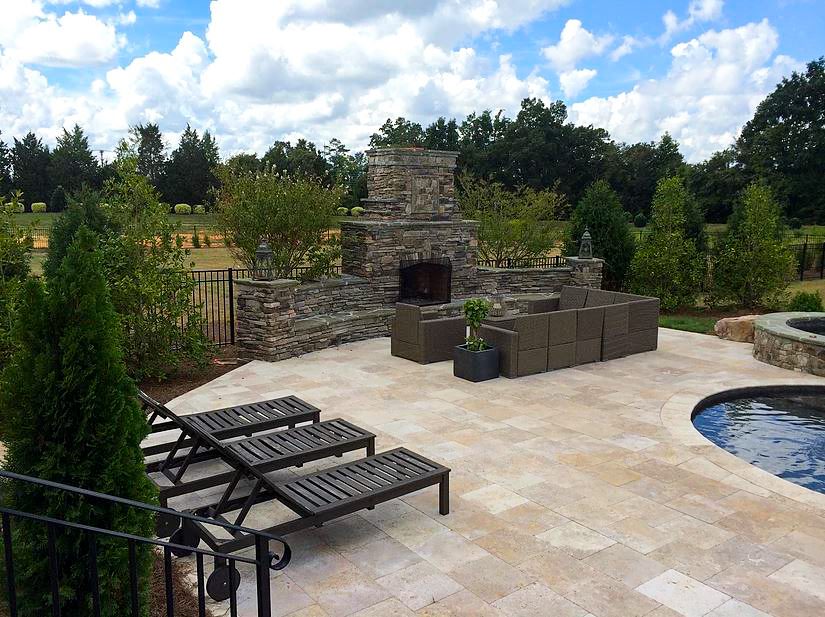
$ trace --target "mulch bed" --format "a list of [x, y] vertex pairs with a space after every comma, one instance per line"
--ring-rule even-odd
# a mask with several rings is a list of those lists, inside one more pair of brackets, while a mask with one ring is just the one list
[[142, 390], [161, 403], [165, 403], [234, 369], [245, 363], [237, 358], [237, 347], [229, 346], [220, 349], [213, 355], [206, 367], [200, 367], [189, 365], [183, 366], [174, 374], [164, 381], [146, 380], [138, 385]]
[[[196, 586], [188, 576], [193, 569], [192, 565], [173, 558], [172, 563], [172, 572], [174, 611], [174, 617], [198, 617], [198, 602]], [[167, 617], [165, 589], [164, 562], [161, 551], [156, 551], [153, 566], [151, 582], [150, 610], [149, 617]], [[206, 617], [215, 617], [207, 606]]]
[[662, 314], [667, 315], [706, 318], [714, 318], [718, 320], [723, 318], [736, 317], [755, 314], [760, 315], [771, 311], [759, 308], [753, 309], [721, 309], [699, 308], [691, 308], [668, 312], [663, 311]]

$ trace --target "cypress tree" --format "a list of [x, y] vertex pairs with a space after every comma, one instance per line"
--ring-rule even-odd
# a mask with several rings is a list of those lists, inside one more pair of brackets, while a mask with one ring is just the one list
[[[84, 227], [77, 234], [56, 274], [44, 284], [30, 279], [24, 289], [15, 333], [18, 349], [1, 377], [0, 408], [8, 452], [6, 468], [10, 471], [145, 502], [155, 501], [155, 491], [144, 471], [140, 442], [149, 430], [136, 399], [135, 385], [127, 376], [119, 344], [119, 325], [107, 288], [94, 234]], [[10, 508], [144, 536], [153, 534], [153, 516], [148, 512], [51, 491], [14, 481], [5, 488], [5, 500]], [[51, 606], [45, 529], [42, 524], [17, 520], [12, 526], [19, 608], [22, 615], [50, 614]], [[62, 615], [91, 615], [88, 542], [86, 535], [64, 529], [56, 531]], [[111, 617], [127, 614], [129, 603], [128, 551], [125, 541], [98, 539], [98, 566], [104, 615]], [[140, 601], [146, 615], [151, 548], [138, 546]]]

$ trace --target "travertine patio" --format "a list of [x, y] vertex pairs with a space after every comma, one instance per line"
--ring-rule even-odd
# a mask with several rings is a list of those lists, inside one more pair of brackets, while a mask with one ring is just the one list
[[[520, 379], [473, 384], [452, 378], [450, 362], [423, 366], [390, 356], [388, 338], [356, 343], [273, 364], [254, 361], [174, 401], [170, 407], [186, 413], [293, 393], [322, 408], [322, 418], [344, 417], [376, 433], [378, 451], [403, 444], [452, 468], [452, 513], [444, 518], [437, 513], [436, 487], [321, 528], [289, 536], [295, 557], [285, 571], [273, 573], [271, 586], [274, 615], [316, 616], [467, 615], [544, 615], [556, 617], [708, 616], [717, 617], [825, 615], [825, 498], [762, 472], [704, 441], [689, 425], [690, 409], [702, 395], [739, 385], [790, 382], [825, 383], [752, 360], [750, 345], [661, 329], [659, 351]], [[265, 526], [290, 515], [274, 506], [261, 505], [247, 522]], [[244, 584], [240, 596], [252, 591]]]

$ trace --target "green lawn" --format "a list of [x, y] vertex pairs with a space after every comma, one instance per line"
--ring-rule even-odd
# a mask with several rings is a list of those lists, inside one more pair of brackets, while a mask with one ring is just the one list
[[714, 326], [718, 317], [707, 316], [683, 315], [660, 315], [659, 322], [660, 327], [704, 334], [712, 334], [714, 330]]

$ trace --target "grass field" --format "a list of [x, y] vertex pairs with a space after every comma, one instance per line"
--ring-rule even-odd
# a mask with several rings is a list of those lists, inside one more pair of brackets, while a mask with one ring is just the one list
[[717, 317], [709, 316], [680, 315], [661, 315], [659, 319], [659, 326], [666, 328], [704, 334], [712, 334]]

